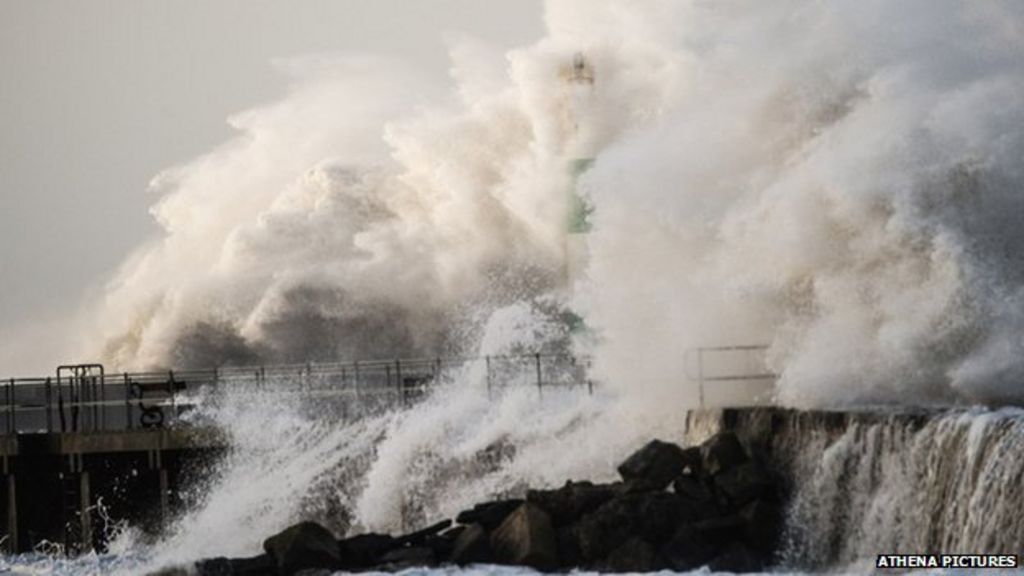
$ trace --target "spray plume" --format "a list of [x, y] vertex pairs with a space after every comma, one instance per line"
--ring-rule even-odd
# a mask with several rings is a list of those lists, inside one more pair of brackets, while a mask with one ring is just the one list
[[[164, 197], [153, 211], [167, 233], [131, 259], [111, 285], [103, 311], [106, 359], [121, 366], [188, 365], [428, 354], [474, 347], [489, 311], [564, 290], [564, 226], [571, 160], [595, 156], [596, 163], [579, 184], [595, 205], [588, 280], [576, 289], [575, 305], [600, 337], [598, 371], [611, 384], [656, 393], [681, 387], [683, 350], [702, 344], [768, 342], [781, 402], [798, 405], [935, 400], [1012, 400], [1020, 397], [1024, 238], [1016, 221], [1023, 207], [1022, 9], [1012, 2], [787, 2], [765, 6], [739, 2], [561, 2], [546, 5], [547, 37], [498, 59], [472, 41], [453, 46], [454, 99], [396, 63], [367, 58], [307, 59], [288, 63], [294, 86], [281, 102], [235, 116], [238, 139], [153, 181]], [[587, 55], [598, 81], [585, 89], [564, 82], [564, 70], [578, 51]]]
[[[779, 403], [801, 406], [1020, 400], [1024, 393], [1024, 235], [1018, 221], [1024, 210], [1024, 5], [996, 0], [715, 2], [552, 0], [546, 6], [547, 37], [498, 59], [474, 42], [453, 46], [453, 99], [396, 63], [370, 59], [306, 60], [289, 63], [295, 85], [283, 101], [234, 117], [239, 138], [155, 180], [164, 197], [154, 211], [167, 233], [128, 262], [110, 288], [103, 316], [119, 320], [103, 343], [108, 359], [123, 366], [329, 359], [465, 351], [481, 354], [566, 345], [566, 328], [551, 319], [568, 305], [585, 316], [602, 392], [593, 398], [554, 394], [540, 407], [523, 390], [488, 399], [477, 376], [467, 373], [424, 405], [339, 428], [300, 418], [283, 405], [213, 415], [238, 434], [238, 448], [201, 505], [183, 518], [156, 556], [250, 553], [268, 533], [310, 513], [301, 495], [314, 494], [346, 511], [346, 527], [385, 530], [446, 515], [483, 497], [599, 474], [646, 437], [677, 439], [694, 393], [685, 381], [685, 349], [708, 344], [766, 342]], [[566, 280], [565, 225], [573, 160], [596, 159], [576, 185], [594, 206], [587, 275], [573, 286]], [[594, 85], [566, 83], [566, 69], [581, 51], [593, 69]], [[281, 426], [303, 444], [267, 452], [258, 439]], [[237, 528], [232, 539], [216, 538], [227, 522]], [[252, 491], [252, 474], [268, 479]]]

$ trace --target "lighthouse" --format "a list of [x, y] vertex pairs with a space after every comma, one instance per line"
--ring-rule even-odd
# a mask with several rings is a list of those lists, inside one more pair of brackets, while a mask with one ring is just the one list
[[567, 94], [567, 100], [565, 109], [568, 134], [567, 141], [570, 152], [567, 169], [569, 185], [567, 192], [567, 215], [565, 225], [565, 252], [564, 259], [565, 273], [564, 280], [570, 293], [585, 271], [588, 257], [586, 235], [591, 229], [590, 217], [594, 207], [578, 188], [578, 180], [593, 164], [594, 160], [581, 133], [581, 128], [595, 88], [595, 75], [593, 67], [582, 52], [577, 52], [567, 67], [561, 71]]

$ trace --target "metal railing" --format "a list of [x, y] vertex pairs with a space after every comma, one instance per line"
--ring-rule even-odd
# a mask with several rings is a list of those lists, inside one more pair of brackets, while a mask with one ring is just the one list
[[[694, 348], [687, 351], [684, 360], [687, 377], [692, 381], [697, 382], [699, 393], [699, 404], [701, 408], [706, 407], [706, 384], [712, 382], [721, 384], [730, 383], [765, 383], [772, 387], [779, 376], [769, 370], [765, 356], [769, 347], [761, 344]], [[756, 403], [762, 399], [749, 396]]]
[[593, 384], [588, 377], [590, 358], [561, 354], [529, 354], [471, 357], [438, 357], [233, 367], [192, 370], [109, 373], [99, 364], [60, 366], [54, 377], [12, 378], [0, 381], [3, 403], [0, 409], [0, 431], [7, 434], [35, 432], [90, 432], [155, 428], [178, 423], [198, 402], [235, 391], [308, 396], [344, 417], [409, 405], [424, 397], [431, 388], [461, 378], [477, 379], [491, 393], [510, 386], [534, 386], [542, 396], [546, 388], [572, 386], [593, 392]]
[[[565, 354], [535, 353], [473, 357], [410, 358], [213, 368], [209, 369], [109, 373], [99, 364], [60, 366], [53, 377], [11, 378], [0, 381], [0, 433], [110, 431], [160, 427], [176, 423], [199, 402], [229, 392], [250, 392], [299, 395], [314, 397], [323, 408], [346, 417], [408, 405], [424, 397], [431, 388], [456, 379], [474, 379], [491, 392], [512, 386], [534, 386], [541, 396], [548, 387], [577, 387], [592, 393], [594, 385], [589, 376], [590, 358]], [[752, 383], [769, 391], [778, 376], [766, 368], [765, 356], [767, 345], [696, 347], [685, 354], [685, 374], [698, 385], [700, 407], [707, 405], [707, 385], [714, 382], [722, 391], [734, 384]]]

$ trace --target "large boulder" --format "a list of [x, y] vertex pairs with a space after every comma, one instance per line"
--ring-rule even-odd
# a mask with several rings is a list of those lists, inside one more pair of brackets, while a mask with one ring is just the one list
[[382, 556], [399, 545], [393, 537], [386, 535], [369, 533], [351, 537], [340, 541], [338, 545], [343, 567], [349, 569], [364, 568], [379, 563]]
[[764, 569], [764, 564], [759, 554], [753, 551], [743, 543], [733, 542], [707, 564], [712, 572], [746, 573], [759, 572]]
[[699, 446], [692, 446], [683, 449], [683, 455], [684, 467], [682, 473], [685, 476], [699, 476], [703, 474], [703, 459], [701, 454], [701, 450]]
[[495, 561], [504, 564], [527, 566], [540, 570], [547, 570], [555, 568], [559, 562], [557, 551], [557, 538], [548, 514], [534, 504], [524, 503], [505, 519], [503, 523], [490, 535], [490, 545]]
[[[196, 576], [234, 576], [234, 572], [232, 568], [232, 560], [224, 557], [218, 557], [198, 561], [195, 565], [195, 570]], [[166, 569], [154, 574], [148, 576], [188, 576], [188, 571], [179, 567], [175, 567], [170, 569]], [[275, 567], [272, 563], [269, 574], [273, 574], [276, 572]]]
[[268, 576], [275, 573], [275, 560], [268, 554], [264, 554], [258, 556], [245, 558], [233, 559], [231, 561], [232, 576]]
[[661, 555], [668, 567], [673, 570], [683, 572], [688, 572], [706, 564], [716, 556], [716, 547], [704, 538], [700, 531], [689, 525], [685, 525], [678, 528], [671, 537], [661, 548]]
[[585, 514], [590, 512], [613, 498], [626, 492], [626, 487], [622, 484], [594, 484], [590, 482], [575, 482], [569, 481], [561, 488], [550, 490], [529, 490], [526, 501], [536, 505], [548, 513], [554, 525], [559, 526], [572, 524]]
[[453, 563], [460, 565], [479, 563], [485, 563], [491, 560], [491, 555], [489, 535], [481, 524], [471, 524], [456, 537], [450, 558]]
[[[195, 566], [195, 576], [275, 576], [278, 572], [276, 563], [267, 553], [259, 556], [247, 558], [215, 558], [198, 561]], [[160, 576], [171, 576], [172, 572], [165, 574], [161, 571]], [[185, 576], [192, 572], [183, 571], [181, 576]]]
[[397, 546], [417, 546], [422, 544], [428, 539], [449, 528], [452, 524], [451, 520], [443, 520], [427, 527], [395, 539]]
[[582, 554], [580, 550], [577, 530], [575, 525], [556, 526], [556, 532], [557, 548], [561, 567], [566, 568], [579, 567], [584, 565]]
[[478, 504], [470, 510], [464, 511], [458, 514], [456, 521], [463, 525], [480, 524], [486, 531], [491, 531], [498, 527], [509, 515], [522, 505], [523, 500], [519, 499], [508, 499]]
[[448, 562], [454, 549], [455, 537], [451, 537], [441, 534], [427, 537], [419, 546], [427, 547], [432, 549], [438, 562]]
[[702, 462], [703, 473], [712, 476], [719, 474], [746, 462], [749, 458], [746, 450], [734, 432], [721, 432], [706, 440], [700, 447]]
[[390, 550], [380, 558], [380, 563], [378, 567], [388, 571], [398, 571], [413, 568], [429, 567], [437, 564], [437, 558], [435, 552], [431, 547], [425, 546], [407, 546]]
[[[743, 521], [744, 529], [743, 533], [745, 541], [756, 551], [767, 557], [771, 555], [776, 549], [783, 529], [784, 515], [780, 505], [775, 500], [755, 500], [742, 508], [739, 514]], [[772, 558], [766, 558], [769, 562]]]
[[771, 473], [752, 459], [735, 466], [724, 470], [714, 478], [714, 486], [729, 506], [739, 507], [759, 498], [774, 498], [776, 491], [776, 485]]
[[289, 575], [307, 568], [337, 568], [342, 565], [338, 543], [331, 532], [318, 524], [311, 522], [301, 522], [265, 540], [263, 546], [268, 555], [273, 559], [279, 574]]
[[702, 517], [701, 511], [672, 493], [664, 492], [645, 492], [625, 495], [611, 500], [583, 518], [573, 527], [582, 559], [589, 564], [600, 560], [612, 549], [634, 536], [641, 538], [657, 546], [666, 541], [681, 524], [696, 521]]
[[640, 482], [654, 489], [664, 489], [674, 478], [682, 473], [687, 466], [687, 454], [680, 446], [658, 440], [652, 440], [625, 460], [617, 469], [622, 478], [628, 482]]
[[656, 550], [650, 543], [640, 538], [633, 537], [614, 549], [600, 566], [600, 572], [622, 573], [629, 572], [650, 572], [658, 570], [662, 567]]
[[737, 539], [746, 538], [746, 522], [738, 513], [725, 516], [710, 518], [693, 523], [688, 528], [697, 534], [702, 542], [709, 544], [715, 550], [721, 550]]
[[165, 567], [152, 572], [148, 572], [145, 576], [193, 576], [194, 574], [200, 576], [206, 576], [201, 572], [194, 572], [193, 568], [198, 569], [199, 564], [192, 567], [178, 565]]
[[689, 503], [694, 507], [701, 511], [701, 516], [711, 516], [718, 513], [715, 496], [712, 490], [703, 479], [693, 476], [686, 475], [677, 477], [673, 482], [673, 490], [678, 497]]

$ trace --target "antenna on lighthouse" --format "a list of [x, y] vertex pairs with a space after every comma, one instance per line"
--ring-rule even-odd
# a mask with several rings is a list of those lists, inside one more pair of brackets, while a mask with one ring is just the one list
[[571, 65], [563, 72], [563, 76], [569, 83], [576, 84], [580, 84], [593, 85], [595, 80], [593, 68], [592, 67], [582, 52], [575, 52]]

